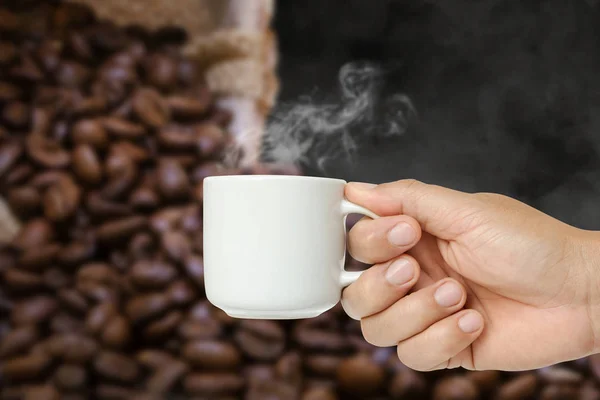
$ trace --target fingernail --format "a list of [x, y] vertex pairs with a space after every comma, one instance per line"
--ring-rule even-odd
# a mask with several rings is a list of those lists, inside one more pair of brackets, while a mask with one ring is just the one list
[[452, 282], [445, 283], [437, 289], [434, 295], [435, 300], [440, 306], [445, 307], [450, 307], [455, 305], [459, 303], [462, 297], [462, 290], [456, 283]]
[[395, 246], [405, 246], [411, 244], [415, 240], [416, 236], [415, 231], [412, 226], [407, 223], [404, 222], [397, 224], [394, 228], [389, 231], [387, 238], [390, 243]]
[[458, 324], [459, 328], [465, 333], [471, 333], [475, 332], [480, 329], [483, 323], [482, 317], [478, 313], [474, 312], [470, 312], [463, 316], [459, 319]]
[[369, 190], [375, 188], [377, 185], [369, 183], [355, 182], [351, 182], [347, 184], [350, 185], [354, 188], [360, 190]]
[[404, 258], [400, 258], [392, 263], [388, 268], [386, 272], [385, 277], [388, 282], [393, 285], [400, 286], [409, 282], [413, 279], [414, 275], [414, 267], [411, 262]]

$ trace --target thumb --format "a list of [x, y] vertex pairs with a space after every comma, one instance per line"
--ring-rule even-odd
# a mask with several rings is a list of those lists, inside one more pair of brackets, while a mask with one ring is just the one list
[[481, 208], [475, 200], [472, 195], [438, 186], [426, 184], [415, 180], [402, 180], [378, 185], [351, 182], [347, 184], [345, 191], [346, 198], [350, 201], [367, 208], [379, 215], [384, 216], [403, 214], [415, 218], [420, 224], [423, 230], [442, 239], [451, 240], [466, 231], [468, 227], [472, 227], [473, 219]]

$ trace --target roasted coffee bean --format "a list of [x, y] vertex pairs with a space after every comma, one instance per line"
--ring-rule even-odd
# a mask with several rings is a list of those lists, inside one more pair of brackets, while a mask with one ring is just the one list
[[178, 162], [163, 160], [159, 164], [157, 172], [158, 184], [158, 189], [163, 196], [168, 199], [175, 199], [184, 197], [188, 195], [191, 189], [188, 177], [185, 171]]
[[107, 132], [117, 138], [122, 139], [136, 139], [141, 137], [146, 134], [145, 128], [141, 125], [130, 122], [124, 119], [119, 118], [115, 117], [108, 117], [103, 119], [102, 125]]
[[97, 95], [84, 98], [74, 104], [72, 110], [72, 114], [76, 117], [88, 117], [101, 114], [107, 109], [108, 105], [107, 101], [104, 97]]
[[57, 310], [57, 303], [55, 299], [49, 296], [41, 295], [37, 295], [21, 301], [15, 304], [11, 314], [11, 322], [17, 326], [35, 324], [45, 321], [52, 317]]
[[89, 306], [88, 302], [77, 290], [73, 289], [63, 289], [58, 292], [58, 299], [60, 300], [61, 304], [67, 307], [73, 311], [77, 313], [84, 313], [88, 310]]
[[200, 99], [189, 96], [178, 96], [176, 95], [168, 97], [166, 101], [171, 113], [175, 119], [196, 119], [202, 117], [207, 111], [210, 104], [210, 98], [204, 99]]
[[341, 389], [348, 393], [359, 394], [363, 396], [371, 395], [379, 390], [384, 383], [385, 377], [385, 372], [383, 368], [372, 360], [372, 358], [365, 354], [359, 354], [346, 359], [340, 363], [337, 373], [337, 379]]
[[32, 248], [48, 243], [54, 238], [54, 232], [51, 225], [44, 219], [32, 219], [26, 224], [25, 224], [11, 243], [11, 245], [21, 250]]
[[122, 316], [118, 315], [115, 315], [107, 321], [107, 323], [103, 330], [101, 339], [102, 343], [111, 348], [120, 349], [126, 346], [130, 342], [132, 334], [128, 320]]
[[233, 370], [241, 363], [241, 356], [238, 350], [230, 343], [221, 341], [207, 340], [195, 340], [188, 343], [183, 347], [182, 354], [187, 361], [194, 366], [210, 369]]
[[135, 163], [146, 162], [150, 157], [149, 151], [144, 148], [134, 144], [128, 141], [118, 141], [111, 146], [111, 151], [116, 153], [123, 154], [126, 158], [131, 160]]
[[85, 241], [73, 241], [61, 249], [58, 254], [58, 260], [64, 267], [72, 267], [83, 263], [90, 260], [94, 256], [96, 248], [95, 242], [91, 241]]
[[60, 64], [57, 70], [56, 75], [56, 80], [59, 85], [66, 87], [78, 87], [83, 85], [91, 76], [91, 72], [88, 68], [83, 65], [76, 62], [65, 61]]
[[272, 321], [248, 320], [243, 320], [239, 325], [238, 329], [234, 336], [236, 342], [245, 354], [254, 359], [266, 361], [275, 359], [282, 354], [285, 346], [285, 333], [279, 324]]
[[192, 248], [191, 243], [187, 236], [179, 231], [169, 231], [162, 234], [161, 241], [162, 247], [168, 256], [172, 259], [177, 262], [181, 262], [191, 256], [192, 252]]
[[473, 382], [465, 377], [457, 376], [451, 376], [438, 381], [434, 389], [433, 396], [433, 400], [474, 400], [479, 398], [479, 393], [477, 388]]
[[103, 196], [96, 192], [90, 192], [87, 197], [86, 204], [88, 211], [95, 216], [106, 218], [107, 217], [124, 217], [132, 214], [132, 208], [126, 204], [106, 199]]
[[189, 340], [198, 339], [214, 339], [221, 335], [224, 326], [218, 321], [214, 319], [195, 320], [187, 319], [180, 324], [177, 329], [179, 336], [183, 339]]
[[70, 161], [70, 154], [56, 142], [40, 136], [29, 136], [26, 141], [26, 147], [27, 153], [30, 158], [41, 166], [47, 168], [63, 168], [69, 165]]
[[71, 132], [73, 142], [77, 144], [86, 144], [98, 149], [103, 149], [108, 145], [109, 141], [107, 133], [102, 123], [96, 120], [85, 119], [77, 122], [73, 125]]
[[163, 127], [158, 134], [157, 138], [160, 146], [168, 150], [173, 150], [188, 151], [194, 148], [196, 141], [196, 137], [193, 128], [169, 125], [170, 126]]
[[580, 399], [578, 400], [599, 400], [600, 398], [600, 391], [594, 383], [593, 381], [589, 380], [588, 379], [580, 388]]
[[167, 295], [160, 293], [154, 293], [152, 294], [146, 294], [137, 296], [132, 298], [127, 302], [125, 310], [127, 315], [133, 323], [138, 323], [160, 315], [165, 312], [170, 305], [170, 301]]
[[49, 40], [44, 40], [35, 51], [36, 58], [40, 64], [46, 72], [51, 73], [55, 71], [60, 64], [61, 56], [61, 48], [60, 44], [55, 41]]
[[135, 357], [137, 362], [144, 367], [152, 370], [158, 369], [171, 362], [175, 360], [172, 355], [166, 352], [161, 350], [146, 349], [137, 353]]
[[132, 359], [121, 354], [107, 351], [102, 351], [96, 357], [93, 364], [96, 372], [103, 377], [123, 382], [134, 382], [141, 372], [135, 360]]
[[114, 221], [103, 223], [105, 224], [100, 225], [96, 233], [99, 240], [103, 242], [112, 243], [126, 239], [146, 227], [147, 223], [147, 219], [142, 216], [133, 216]]
[[97, 282], [89, 281], [84, 281], [82, 282], [76, 282], [75, 286], [77, 290], [93, 302], [97, 303], [108, 302], [115, 302], [119, 300], [119, 294], [116, 288], [110, 287], [106, 284]]
[[192, 280], [199, 288], [204, 288], [204, 268], [203, 259], [199, 256], [195, 255], [191, 255], [184, 260], [182, 264], [184, 268], [188, 278]]
[[538, 380], [534, 374], [523, 374], [514, 378], [513, 378], [500, 386], [496, 393], [495, 398], [497, 400], [519, 400], [531, 398], [534, 394], [537, 388]]
[[17, 161], [21, 155], [23, 151], [23, 147], [16, 143], [4, 143], [0, 148], [0, 176], [4, 176]]
[[146, 389], [153, 394], [162, 394], [169, 393], [172, 388], [181, 380], [188, 370], [188, 366], [183, 362], [178, 360], [174, 360], [163, 365], [156, 369], [156, 370], [148, 380], [146, 384]]
[[118, 275], [114, 268], [107, 263], [99, 262], [91, 262], [80, 267], [76, 274], [77, 282], [92, 281], [98, 283], [112, 284], [118, 279]]
[[172, 304], [183, 306], [188, 304], [195, 300], [197, 294], [194, 288], [191, 284], [184, 280], [178, 280], [169, 285], [167, 289], [166, 294]]
[[580, 400], [580, 391], [578, 387], [567, 386], [563, 385], [555, 384], [550, 384], [542, 389], [538, 399], [543, 400]]
[[168, 105], [161, 95], [156, 90], [149, 88], [142, 88], [134, 93], [132, 101], [133, 112], [142, 123], [151, 128], [157, 129], [162, 127], [170, 121], [170, 113]]
[[39, 191], [32, 187], [25, 186], [23, 187], [19, 187], [12, 189], [8, 192], [8, 196], [7, 200], [10, 206], [12, 211], [22, 217], [32, 216], [37, 211], [38, 211], [41, 205], [41, 197]]
[[289, 352], [280, 358], [275, 365], [275, 373], [278, 378], [288, 383], [297, 387], [301, 385], [303, 379], [302, 374], [302, 358], [298, 352]]
[[[20, 184], [24, 182], [30, 178], [34, 171], [33, 165], [25, 164], [17, 164], [6, 174], [5, 181], [6, 185], [13, 185]], [[2, 175], [1, 166], [0, 164], [0, 175]], [[1, 138], [1, 131], [0, 136]]]
[[487, 371], [471, 371], [466, 374], [466, 377], [474, 382], [481, 392], [490, 392], [496, 388], [500, 380], [500, 373], [497, 371], [489, 370]]
[[393, 399], [419, 399], [424, 397], [427, 389], [427, 384], [424, 376], [407, 368], [400, 371], [397, 371], [391, 380], [388, 391], [390, 395]]
[[110, 302], [106, 302], [97, 305], [92, 309], [89, 312], [86, 319], [86, 323], [85, 327], [87, 332], [91, 334], [96, 334], [100, 332], [106, 325], [117, 313], [117, 309], [115, 304]]
[[583, 376], [578, 372], [571, 369], [566, 368], [558, 366], [552, 366], [537, 370], [538, 375], [541, 379], [543, 381], [550, 384], [569, 385], [580, 385], [583, 381]]
[[338, 368], [340, 364], [343, 360], [343, 357], [336, 355], [316, 354], [307, 356], [304, 361], [306, 369], [314, 374], [322, 376], [335, 377]]
[[17, 327], [3, 336], [0, 342], [0, 359], [5, 359], [21, 353], [27, 350], [35, 343], [39, 336], [39, 331], [34, 325], [27, 325], [25, 326]]
[[67, 391], [85, 388], [87, 382], [88, 376], [86, 369], [80, 365], [72, 364], [64, 364], [57, 368], [54, 373], [53, 380], [58, 387]]
[[[16, 59], [18, 52], [16, 46], [12, 43], [5, 41], [0, 41], [0, 65], [4, 66], [10, 63]], [[2, 98], [1, 93], [0, 95], [0, 101]], [[2, 92], [0, 89], [0, 93]]]
[[55, 357], [59, 358], [66, 362], [79, 364], [86, 363], [94, 357], [98, 350], [98, 344], [92, 339], [83, 335], [75, 333], [58, 333], [50, 337], [48, 343], [48, 352]]
[[328, 331], [322, 329], [306, 328], [296, 330], [295, 339], [302, 348], [309, 351], [319, 351], [338, 352], [343, 351], [348, 348], [348, 342], [340, 333]]
[[19, 259], [20, 266], [29, 270], [38, 271], [44, 268], [55, 260], [60, 250], [60, 245], [51, 243], [50, 244], [46, 244], [36, 249], [34, 248], [29, 248]]
[[29, 387], [24, 391], [24, 395], [23, 400], [60, 400], [61, 397], [58, 391], [54, 386], [48, 385], [41, 385], [39, 386], [35, 386]]
[[118, 172], [120, 173], [112, 173], [108, 170], [109, 174], [114, 175], [109, 180], [107, 184], [102, 188], [101, 193], [102, 196], [109, 199], [117, 199], [125, 197], [133, 187], [137, 178], [137, 167], [133, 164], [128, 167]]
[[157, 319], [152, 322], [145, 327], [143, 333], [144, 337], [151, 340], [155, 340], [166, 337], [174, 331], [183, 319], [183, 313], [179, 311], [173, 311]]
[[84, 326], [83, 321], [70, 313], [63, 311], [59, 311], [50, 321], [50, 330], [54, 333], [82, 333], [84, 330]]
[[71, 281], [71, 277], [66, 274], [63, 270], [56, 267], [51, 267], [44, 271], [42, 279], [45, 285], [50, 289], [57, 290], [65, 287], [69, 285]]
[[51, 358], [41, 354], [36, 354], [34, 355], [27, 355], [5, 360], [0, 364], [0, 375], [1, 375], [8, 380], [31, 380], [37, 378], [44, 373], [51, 364]]
[[95, 57], [91, 46], [87, 37], [83, 33], [79, 32], [72, 32], [67, 39], [66, 43], [68, 51], [72, 53], [76, 58], [82, 61], [87, 62], [92, 61]]
[[196, 128], [196, 146], [199, 153], [202, 157], [211, 157], [223, 150], [225, 143], [225, 136], [223, 130], [217, 125], [208, 123], [200, 125]]
[[143, 209], [148, 210], [156, 208], [160, 202], [160, 197], [153, 189], [142, 187], [137, 189], [132, 192], [129, 198], [129, 204], [137, 209]]
[[102, 177], [102, 168], [97, 155], [91, 146], [87, 144], [80, 144], [73, 149], [72, 159], [74, 172], [83, 181], [90, 184], [95, 184], [101, 181]]
[[44, 77], [43, 71], [41, 69], [30, 56], [25, 55], [20, 58], [17, 64], [13, 65], [8, 72], [9, 72], [9, 76], [17, 81], [19, 81], [32, 84], [39, 83]]
[[263, 381], [254, 384], [248, 388], [245, 399], [250, 400], [256, 400], [268, 398], [279, 399], [297, 399], [300, 393], [300, 389], [292, 386], [284, 382], [274, 381]]
[[590, 355], [588, 358], [588, 362], [590, 371], [595, 378], [595, 379], [600, 381], [600, 354], [593, 354], [595, 355]]
[[210, 398], [214, 398], [214, 396], [219, 396], [235, 394], [241, 390], [244, 384], [243, 378], [236, 374], [232, 373], [203, 373], [193, 372], [185, 376], [183, 383], [184, 388], [189, 394], [204, 396], [210, 396]]
[[100, 400], [134, 400], [138, 394], [138, 392], [128, 387], [111, 384], [104, 384], [102, 383], [97, 386], [96, 393], [96, 397]]
[[24, 103], [18, 101], [14, 101], [4, 106], [2, 113], [2, 118], [5, 123], [10, 127], [17, 129], [27, 129], [31, 119], [31, 109]]
[[[56, 111], [47, 107], [34, 107], [32, 111], [31, 122], [31, 128], [32, 134], [39, 135], [47, 135], [50, 133], [56, 133], [56, 126], [52, 125], [54, 120], [56, 116]], [[60, 131], [61, 135], [56, 135], [53, 137], [57, 140], [61, 141], [66, 137]], [[55, 123], [58, 125], [60, 122]]]
[[300, 400], [338, 400], [338, 396], [336, 394], [332, 389], [328, 388], [310, 388], [305, 391], [302, 396]]
[[79, 205], [81, 198], [81, 190], [79, 186], [77, 186], [71, 178], [65, 178], [58, 181], [47, 189], [44, 195], [43, 200], [44, 213], [47, 218], [53, 221], [61, 221], [73, 215], [76, 211]]
[[176, 268], [169, 263], [159, 260], [140, 260], [131, 267], [129, 274], [131, 281], [136, 285], [143, 288], [160, 288], [165, 286], [174, 280], [178, 273]]
[[135, 235], [130, 241], [128, 247], [128, 254], [131, 259], [149, 259], [154, 252], [155, 248], [155, 242], [153, 237], [150, 233], [142, 232]]
[[157, 233], [164, 233], [173, 229], [178, 226], [179, 223], [183, 217], [185, 212], [185, 209], [181, 207], [177, 208], [173, 207], [174, 208], [165, 208], [153, 214], [150, 219], [150, 226], [153, 231]]
[[245, 367], [243, 371], [243, 376], [250, 386], [260, 382], [269, 381], [276, 379], [274, 367], [268, 364], [252, 364]]
[[178, 65], [174, 60], [166, 55], [158, 53], [156, 53], [149, 56], [144, 68], [147, 81], [151, 84], [160, 88], [163, 90], [167, 90], [176, 85], [178, 77]]

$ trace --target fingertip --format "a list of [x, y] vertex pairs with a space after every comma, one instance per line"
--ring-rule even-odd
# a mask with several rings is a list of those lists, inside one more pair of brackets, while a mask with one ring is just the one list
[[374, 188], [378, 186], [376, 184], [360, 182], [350, 182], [346, 184], [346, 189], [352, 191], [366, 191], [374, 189]]
[[466, 310], [463, 314], [458, 317], [458, 326], [461, 331], [466, 334], [476, 334], [483, 330], [484, 322], [482, 315], [476, 311], [472, 310]]
[[409, 286], [411, 287], [418, 281], [420, 274], [420, 269], [417, 261], [412, 257], [408, 255], [402, 255], [392, 262], [389, 265], [384, 272], [386, 281], [391, 285], [395, 287], [401, 288], [405, 286]]

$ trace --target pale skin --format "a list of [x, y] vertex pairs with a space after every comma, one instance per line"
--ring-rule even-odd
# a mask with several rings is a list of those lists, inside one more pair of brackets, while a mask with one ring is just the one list
[[374, 265], [343, 292], [342, 304], [349, 316], [360, 320], [365, 339], [376, 346], [396, 346], [400, 360], [409, 367], [421, 371], [461, 367], [473, 370], [528, 370], [582, 357], [599, 351], [600, 323], [600, 234], [569, 226], [518, 201], [501, 195], [485, 193], [469, 194], [410, 180], [378, 185], [351, 183], [346, 186], [346, 198], [379, 214], [381, 219], [364, 218], [353, 227], [349, 235], [349, 251], [357, 260]]

